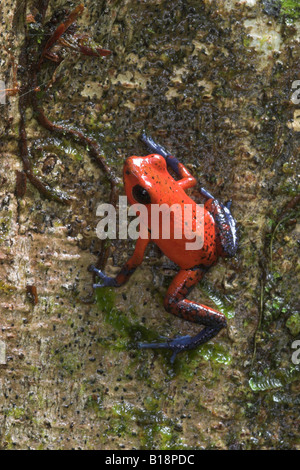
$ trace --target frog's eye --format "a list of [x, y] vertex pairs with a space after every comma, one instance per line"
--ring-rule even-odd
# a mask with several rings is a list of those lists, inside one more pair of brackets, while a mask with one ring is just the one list
[[149, 194], [147, 190], [141, 186], [139, 185], [135, 185], [132, 190], [132, 194], [134, 198], [138, 203], [145, 204], [149, 204], [151, 203], [151, 199]]

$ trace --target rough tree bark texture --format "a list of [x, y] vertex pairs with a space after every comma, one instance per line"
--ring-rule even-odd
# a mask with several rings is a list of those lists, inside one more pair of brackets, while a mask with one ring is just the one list
[[[233, 199], [233, 210], [240, 227], [240, 250], [234, 259], [221, 261], [192, 293], [192, 298], [221, 309], [228, 317], [228, 330], [200, 349], [180, 355], [172, 367], [169, 352], [136, 350], [136, 342], [149, 336], [197, 333], [199, 328], [163, 312], [162, 298], [176, 269], [154, 247], [149, 250], [144, 263], [127, 285], [116, 292], [108, 288], [98, 293], [95, 302], [88, 266], [97, 260], [101, 246], [96, 236], [96, 205], [108, 201], [110, 187], [106, 176], [95, 164], [86, 149], [68, 135], [58, 135], [39, 126], [29, 100], [25, 112], [29, 157], [34, 175], [72, 199], [69, 207], [44, 196], [27, 180], [26, 189], [22, 183], [23, 164], [20, 158], [19, 103], [28, 82], [29, 65], [53, 29], [76, 4], [65, 0], [51, 0], [43, 18], [40, 14], [47, 2], [35, 0], [1, 1], [0, 33], [8, 52], [1, 47], [0, 79], [13, 89], [12, 56], [18, 66], [19, 91], [0, 106], [0, 445], [1, 449], [209, 449], [299, 448], [297, 428], [299, 397], [299, 365], [294, 343], [299, 337], [299, 271], [297, 249], [299, 234], [297, 188], [298, 145], [300, 104], [296, 92], [299, 67], [299, 24], [296, 10], [265, 1], [163, 1], [86, 1], [84, 14], [78, 19], [76, 33], [86, 33], [98, 44], [114, 52], [106, 58], [85, 57], [68, 48], [56, 48], [62, 59], [50, 89], [45, 89], [58, 65], [46, 60], [39, 75], [39, 100], [47, 116], [54, 122], [83, 132], [99, 142], [101, 155], [120, 179], [125, 156], [147, 154], [138, 136], [143, 128], [168, 148], [197, 176], [201, 184], [221, 200]], [[112, 241], [106, 272], [114, 274], [133, 248], [132, 241]], [[70, 42], [76, 31], [69, 30]]]

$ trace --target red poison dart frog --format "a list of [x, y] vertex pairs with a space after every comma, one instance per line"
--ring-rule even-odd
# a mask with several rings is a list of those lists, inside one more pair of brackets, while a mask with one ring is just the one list
[[[210, 340], [226, 325], [226, 317], [218, 311], [211, 308], [186, 299], [192, 288], [201, 280], [208, 269], [217, 263], [218, 257], [231, 257], [235, 255], [237, 248], [237, 236], [236, 223], [230, 211], [231, 201], [224, 205], [216, 200], [205, 188], [200, 188], [200, 193], [205, 200], [203, 216], [199, 223], [204, 223], [202, 249], [186, 249], [187, 240], [184, 236], [180, 239], [173, 239], [171, 227], [169, 239], [151, 239], [151, 229], [148, 225], [148, 238], [138, 238], [133, 255], [126, 263], [115, 278], [108, 277], [94, 266], [90, 266], [89, 270], [95, 273], [101, 280], [101, 284], [94, 284], [94, 288], [110, 286], [118, 287], [124, 284], [142, 262], [145, 250], [150, 241], [155, 242], [165, 255], [179, 266], [180, 270], [173, 280], [167, 292], [164, 302], [164, 306], [167, 311], [181, 318], [205, 326], [195, 337], [188, 335], [151, 343], [140, 343], [138, 348], [164, 348], [173, 351], [171, 363], [179, 352], [192, 349]], [[124, 165], [124, 179], [126, 194], [130, 204], [144, 204], [151, 213], [152, 204], [183, 205], [190, 204], [194, 215], [196, 203], [186, 194], [185, 190], [195, 186], [197, 181], [179, 161], [150, 137], [143, 133], [142, 139], [153, 154], [144, 157], [132, 156], [126, 159]], [[176, 180], [169, 174], [168, 167], [176, 174]], [[173, 222], [173, 226], [177, 218], [173, 217]]]

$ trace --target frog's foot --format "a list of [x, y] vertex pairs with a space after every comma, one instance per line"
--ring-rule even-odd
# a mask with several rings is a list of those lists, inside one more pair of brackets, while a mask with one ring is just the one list
[[160, 343], [152, 342], [154, 343], [139, 343], [138, 346], [141, 349], [169, 349], [174, 352], [171, 357], [171, 363], [174, 363], [176, 357], [178, 353], [196, 348], [198, 346], [208, 341], [216, 335], [220, 330], [220, 328], [214, 328], [206, 327], [193, 337], [189, 335], [179, 337]]
[[92, 265], [87, 269], [91, 272], [94, 272], [101, 280], [102, 282], [98, 284], [93, 284], [93, 288], [106, 287], [116, 287], [117, 285], [116, 279], [105, 275], [102, 271], [98, 269], [93, 265]]

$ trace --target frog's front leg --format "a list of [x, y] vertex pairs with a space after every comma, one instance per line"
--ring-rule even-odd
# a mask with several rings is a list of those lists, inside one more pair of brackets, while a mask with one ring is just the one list
[[169, 288], [164, 303], [165, 309], [169, 312], [182, 318], [189, 321], [204, 325], [204, 328], [196, 335], [192, 337], [188, 335], [168, 340], [161, 343], [143, 343], [139, 344], [139, 348], [160, 348], [169, 349], [173, 351], [171, 362], [173, 362], [177, 354], [182, 351], [193, 349], [202, 344], [208, 341], [216, 335], [220, 330], [226, 326], [226, 319], [223, 314], [211, 308], [186, 299], [187, 296], [193, 287], [201, 280], [205, 273], [205, 268], [198, 267], [194, 269], [182, 270], [176, 275]]
[[131, 258], [127, 261], [118, 274], [115, 278], [110, 277], [104, 274], [103, 272], [92, 265], [89, 267], [89, 271], [94, 273], [101, 279], [101, 283], [92, 285], [94, 288], [103, 287], [119, 287], [125, 283], [131, 276], [134, 272], [137, 267], [141, 264], [147, 246], [149, 242], [149, 239], [145, 239], [139, 238], [137, 241], [134, 252]]

